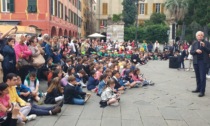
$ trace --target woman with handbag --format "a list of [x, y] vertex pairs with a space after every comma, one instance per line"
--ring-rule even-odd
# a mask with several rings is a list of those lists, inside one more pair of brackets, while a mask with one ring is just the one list
[[30, 70], [29, 68], [30, 68], [32, 60], [31, 62], [31, 58], [32, 52], [28, 47], [28, 46], [24, 44], [24, 43], [26, 39], [24, 35], [21, 35], [20, 38], [19, 45], [18, 43], [15, 47], [15, 51], [16, 55], [17, 66], [19, 70], [18, 71], [18, 75], [22, 76], [21, 77], [21, 79], [23, 82], [26, 76]]
[[4, 83], [6, 81], [6, 77], [8, 73], [16, 73], [16, 57], [14, 48], [13, 48], [15, 43], [15, 39], [11, 38], [9, 38], [7, 42], [7, 43], [6, 47], [5, 45], [2, 51], [4, 58], [3, 63], [2, 61], [3, 72], [4, 74], [3, 79]]
[[43, 56], [42, 56], [40, 51], [37, 45], [38, 39], [34, 36], [32, 36], [29, 40], [29, 49], [30, 49], [32, 53], [32, 58], [33, 60], [32, 65], [36, 68], [40, 68], [43, 64], [44, 66], [45, 60]]

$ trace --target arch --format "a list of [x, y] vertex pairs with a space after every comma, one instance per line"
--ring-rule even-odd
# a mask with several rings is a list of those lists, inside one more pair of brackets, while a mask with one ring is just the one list
[[51, 29], [51, 36], [56, 36], [57, 35], [56, 30], [57, 29], [53, 26]]
[[58, 36], [63, 36], [63, 32], [61, 28], [59, 28], [59, 31]]
[[64, 35], [65, 36], [69, 35], [68, 34], [67, 30], [65, 28]]
[[69, 32], [69, 37], [71, 37], [71, 29]]

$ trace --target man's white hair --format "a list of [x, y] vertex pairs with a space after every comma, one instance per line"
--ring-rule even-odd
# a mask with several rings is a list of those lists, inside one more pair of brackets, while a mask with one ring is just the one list
[[204, 32], [200, 31], [197, 31], [196, 34], [197, 37], [200, 33], [201, 34], [204, 36]]

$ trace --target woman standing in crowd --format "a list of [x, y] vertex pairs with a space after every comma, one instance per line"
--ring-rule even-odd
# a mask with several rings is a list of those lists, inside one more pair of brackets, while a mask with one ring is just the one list
[[4, 83], [6, 81], [6, 77], [8, 73], [15, 72], [16, 74], [16, 57], [14, 48], [15, 40], [16, 39], [10, 38], [9, 38], [7, 42], [7, 45], [4, 47], [2, 51], [3, 51], [4, 60], [3, 60], [2, 65], [4, 76], [3, 74], [3, 79]]
[[[24, 44], [24, 43], [26, 39], [24, 36], [25, 35], [21, 35], [20, 39], [19, 44], [18, 43], [15, 47], [16, 59], [17, 63], [20, 59], [23, 59], [29, 62], [32, 60], [30, 59], [32, 54], [32, 52], [28, 47], [28, 46]], [[29, 71], [30, 66], [26, 66], [19, 68], [18, 73], [21, 77], [21, 80], [24, 81], [24, 80], [27, 75]], [[20, 63], [22, 63], [21, 61]]]

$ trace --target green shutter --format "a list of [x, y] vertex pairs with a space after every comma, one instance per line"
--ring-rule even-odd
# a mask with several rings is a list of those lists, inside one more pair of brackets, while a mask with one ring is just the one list
[[28, 0], [28, 12], [31, 13], [36, 13], [37, 11], [37, 0]]
[[9, 4], [10, 8], [10, 11], [11, 13], [15, 11], [14, 2], [14, 0], [10, 0], [10, 6]]

